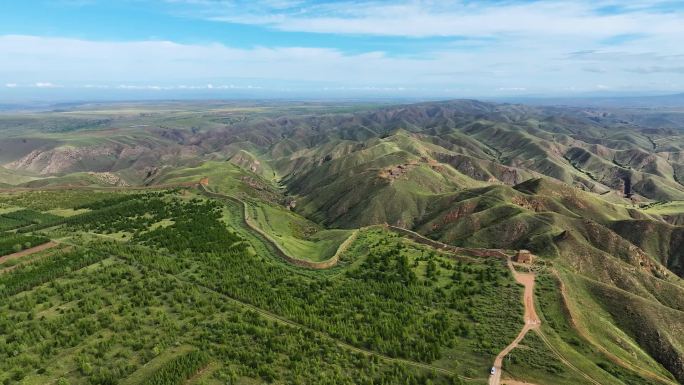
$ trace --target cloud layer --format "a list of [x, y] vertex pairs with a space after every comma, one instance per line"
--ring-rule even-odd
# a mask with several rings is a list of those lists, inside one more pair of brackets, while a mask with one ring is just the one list
[[[598, 91], [631, 92], [642, 91], [679, 92], [684, 89], [684, 44], [684, 5], [666, 1], [484, 1], [470, 2], [409, 1], [403, 2], [359, 1], [315, 2], [292, 0], [240, 1], [168, 0], [158, 12], [183, 18], [189, 23], [227, 23], [231, 25], [245, 25], [271, 31], [286, 31], [277, 43], [268, 39], [249, 47], [213, 42], [212, 36], [205, 36], [202, 42], [177, 42], [160, 39], [146, 39], [111, 41], [30, 35], [0, 35], [0, 49], [4, 58], [0, 63], [0, 81], [5, 90], [25, 88], [46, 89], [71, 88], [146, 90], [300, 90], [434, 94], [440, 96], [470, 96], [520, 94], [555, 94]], [[302, 36], [337, 35], [344, 44], [315, 46], [300, 44]], [[368, 37], [393, 39], [380, 48], [366, 51], [350, 50], [349, 46]], [[411, 51], [396, 49], [403, 42], [408, 45], [419, 41], [422, 48]], [[300, 40], [288, 40], [295, 31]], [[241, 41], [239, 32], [232, 40]]]
[[491, 36], [510, 35], [539, 37], [545, 35], [597, 38], [636, 33], [650, 35], [683, 34], [684, 30], [684, 20], [672, 1], [588, 1], [584, 0], [566, 1], [398, 1], [387, 2], [369, 1], [340, 1], [319, 3], [314, 1], [218, 1], [188, 0], [194, 7], [188, 14], [209, 19], [237, 23], [262, 25], [281, 30], [322, 33], [423, 37], [434, 36]]

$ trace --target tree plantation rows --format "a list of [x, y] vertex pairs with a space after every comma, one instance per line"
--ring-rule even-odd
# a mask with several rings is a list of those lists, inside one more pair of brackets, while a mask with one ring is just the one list
[[136, 195], [137, 199], [129, 199], [126, 195], [109, 198], [102, 202], [111, 202], [111, 205], [96, 201], [75, 206], [79, 208], [86, 208], [92, 206], [100, 208], [69, 217], [57, 217], [50, 220], [20, 229], [23, 232], [30, 232], [65, 224], [73, 228], [88, 231], [96, 231], [102, 233], [111, 233], [121, 231], [145, 231], [153, 219], [168, 216], [169, 212], [165, 209], [166, 203], [162, 198], [168, 193], [162, 192], [151, 192], [149, 193]]
[[[31, 242], [67, 236], [67, 247], [34, 256], [30, 262], [0, 276], [0, 324], [0, 380], [5, 384], [56, 382], [62, 385], [114, 385], [128, 378], [137, 379], [132, 383], [180, 384], [199, 373], [222, 384], [247, 384], [257, 382], [295, 384], [461, 384], [459, 377], [429, 370], [415, 364], [390, 363], [385, 356], [442, 367], [468, 377], [486, 377], [488, 363], [517, 333], [522, 316], [521, 292], [504, 264], [497, 260], [457, 260], [380, 228], [363, 229], [342, 257], [342, 264], [329, 271], [314, 272], [291, 267], [258, 243], [248, 250], [249, 243], [260, 242], [259, 238], [226, 226], [242, 226], [242, 219], [222, 202], [177, 192], [145, 192], [133, 195], [102, 195], [100, 200], [83, 199], [72, 207], [87, 211], [22, 228], [16, 238]], [[482, 373], [471, 368], [483, 367]]]
[[[111, 196], [104, 199], [92, 201], [86, 201], [74, 206], [74, 209], [100, 210], [120, 204], [129, 201], [141, 199], [145, 199], [150, 197], [150, 195], [138, 194], [116, 194], [118, 195]], [[159, 194], [155, 194], [152, 196], [160, 196]]]
[[0, 215], [0, 231], [6, 231], [15, 229], [33, 224], [38, 225], [51, 222], [61, 217], [28, 209], [22, 209], [20, 210], [14, 211]]
[[[23, 381], [46, 383], [56, 378], [59, 384], [80, 384], [105, 385], [116, 384], [129, 377], [136, 377], [146, 384], [179, 384], [213, 361], [217, 368], [211, 375], [221, 383], [238, 384], [249, 378], [264, 382], [275, 382], [289, 384], [459, 384], [458, 378], [395, 364], [344, 349], [333, 340], [262, 316], [211, 292], [167, 274], [147, 269], [141, 270], [111, 257], [82, 270], [74, 269], [43, 285], [25, 288], [25, 292], [0, 303], [0, 380], [5, 384], [17, 384]], [[167, 358], [164, 351], [194, 345], [193, 353]], [[160, 367], [144, 366], [150, 361], [162, 361]], [[93, 247], [111, 250], [110, 244]]]
[[[340, 275], [336, 279], [326, 278], [317, 279], [295, 274], [277, 264], [249, 257], [239, 251], [228, 251], [185, 256], [183, 262], [176, 262], [167, 257], [143, 257], [136, 253], [124, 253], [144, 264], [176, 274], [187, 268], [187, 258], [195, 259], [193, 270], [196, 281], [228, 295], [296, 321], [354, 345], [392, 356], [431, 362], [440, 358], [445, 349], [465, 349], [492, 356], [516, 334], [515, 326], [496, 314], [507, 314], [516, 321], [520, 318], [519, 288], [511, 282], [507, 269], [499, 262], [488, 265], [462, 264], [443, 260], [439, 268], [446, 282], [441, 284], [425, 284], [430, 280], [416, 275], [415, 268], [409, 268], [408, 258], [417, 250], [387, 240], [392, 234], [384, 231], [374, 230], [360, 236], [348, 253], [362, 253], [365, 248], [369, 254], [359, 268]], [[425, 252], [425, 258], [443, 258]]]
[[[195, 199], [190, 200], [170, 197], [165, 197], [166, 193], [147, 193], [136, 195], [126, 195], [80, 206], [93, 211], [62, 219], [58, 222], [53, 221], [50, 225], [63, 223], [73, 230], [92, 232], [103, 234], [120, 233], [128, 234], [133, 241], [155, 248], [162, 248], [174, 252], [190, 251], [205, 252], [220, 250], [233, 246], [242, 239], [228, 231], [225, 225], [219, 220], [221, 216], [221, 205], [215, 201]], [[34, 226], [32, 230], [39, 228]]]
[[[221, 215], [221, 205], [214, 201], [206, 201], [194, 200], [182, 203], [174, 199], [172, 204], [167, 206], [168, 214], [174, 223], [168, 226], [157, 228], [148, 232], [142, 233], [134, 237], [134, 240], [154, 248], [164, 248], [173, 252], [191, 251], [196, 252], [207, 252], [226, 249], [243, 240], [227, 230], [225, 225], [220, 221]], [[243, 250], [245, 245], [241, 245], [238, 250]]]
[[60, 252], [50, 258], [40, 260], [22, 268], [0, 275], [0, 298], [5, 298], [44, 283], [49, 282], [66, 274], [72, 270], [84, 267], [103, 259], [106, 255], [102, 252], [97, 252], [90, 250], [81, 250], [72, 252]]
[[188, 379], [209, 363], [209, 356], [205, 353], [197, 351], [192, 351], [188, 353], [167, 362], [146, 381], [146, 385], [182, 385]]
[[10, 195], [0, 196], [0, 202], [9, 205], [24, 207], [38, 211], [46, 211], [59, 208], [65, 209], [82, 208], [87, 207], [98, 202], [103, 202], [112, 199], [123, 199], [129, 195], [118, 192], [90, 191], [78, 190], [55, 190], [51, 191], [36, 191], [24, 192]]

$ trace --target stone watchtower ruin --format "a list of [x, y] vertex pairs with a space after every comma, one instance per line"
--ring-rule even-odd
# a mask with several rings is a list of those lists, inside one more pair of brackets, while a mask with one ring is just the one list
[[530, 251], [522, 249], [523, 250], [519, 250], [513, 258], [513, 261], [519, 263], [532, 264], [534, 260], [534, 256]]

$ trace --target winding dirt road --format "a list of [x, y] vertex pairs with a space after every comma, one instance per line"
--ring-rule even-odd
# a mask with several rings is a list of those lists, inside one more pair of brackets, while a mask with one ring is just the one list
[[494, 362], [495, 373], [489, 376], [489, 385], [501, 385], [502, 362], [506, 355], [515, 348], [530, 330], [539, 328], [541, 323], [534, 306], [534, 292], [535, 274], [531, 273], [518, 273], [509, 258], [508, 265], [516, 281], [524, 286], [524, 293], [523, 297], [524, 309], [524, 326], [516, 338], [505, 348], [498, 354]]

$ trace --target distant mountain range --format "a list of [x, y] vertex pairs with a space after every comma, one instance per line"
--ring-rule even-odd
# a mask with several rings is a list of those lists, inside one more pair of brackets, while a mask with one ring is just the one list
[[592, 107], [635, 108], [659, 108], [684, 107], [684, 93], [676, 94], [639, 96], [606, 96], [588, 95], [580, 97], [527, 97], [509, 98], [497, 99], [501, 101], [551, 106], [549, 105], [559, 105], [579, 107]]

